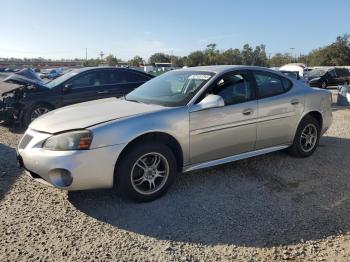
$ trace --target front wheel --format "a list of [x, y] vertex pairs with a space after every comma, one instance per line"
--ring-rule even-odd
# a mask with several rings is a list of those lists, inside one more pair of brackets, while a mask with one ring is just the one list
[[300, 123], [296, 132], [294, 140], [292, 145], [289, 149], [289, 153], [294, 156], [299, 157], [306, 157], [311, 156], [316, 149], [319, 143], [321, 128], [319, 122], [314, 118], [310, 116], [306, 116]]
[[169, 147], [161, 143], [144, 142], [133, 145], [122, 157], [116, 169], [115, 178], [117, 190], [126, 198], [139, 202], [151, 201], [159, 197], [165, 193], [173, 182], [177, 173], [177, 168], [175, 156]]
[[38, 104], [39, 105], [35, 105], [26, 111], [23, 118], [23, 123], [25, 126], [26, 127], [34, 120], [42, 115], [47, 113], [53, 109], [52, 107], [48, 105], [44, 105]]

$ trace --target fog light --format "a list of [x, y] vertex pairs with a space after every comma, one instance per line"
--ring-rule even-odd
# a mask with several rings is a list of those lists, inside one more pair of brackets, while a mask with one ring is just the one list
[[71, 185], [73, 181], [73, 178], [71, 174], [68, 170], [64, 169], [54, 169], [49, 172], [49, 176], [51, 181], [54, 186], [61, 187], [66, 187]]

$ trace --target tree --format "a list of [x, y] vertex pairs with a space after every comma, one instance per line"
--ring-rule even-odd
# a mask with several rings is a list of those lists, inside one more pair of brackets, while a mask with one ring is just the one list
[[132, 66], [137, 67], [145, 63], [144, 62], [144, 61], [142, 57], [138, 56], [134, 56], [133, 58], [128, 61], [129, 65]]
[[230, 65], [238, 65], [242, 64], [242, 59], [240, 50], [236, 48], [237, 49], [234, 49], [230, 48], [221, 53], [218, 58], [219, 64]]
[[256, 46], [252, 55], [253, 58], [252, 65], [261, 66], [267, 66], [268, 64], [268, 60], [266, 55], [265, 46], [266, 45], [258, 45], [260, 46]]
[[90, 59], [86, 60], [83, 62], [83, 66], [88, 67], [92, 67], [97, 66], [103, 62], [98, 58], [96, 59]]
[[187, 56], [186, 62], [185, 60], [185, 65], [190, 66], [194, 66], [205, 65], [205, 56], [203, 52], [201, 51], [195, 51], [191, 53]]
[[109, 55], [105, 58], [106, 62], [109, 66], [116, 66], [118, 63], [118, 59], [114, 56], [111, 54]]
[[156, 53], [152, 55], [149, 59], [149, 63], [153, 64], [154, 63], [170, 63], [170, 56], [166, 54], [162, 53]]
[[289, 63], [290, 61], [290, 57], [287, 53], [283, 54], [279, 53], [277, 53], [272, 57], [271, 58], [269, 62], [269, 66], [274, 67], [280, 67], [284, 65]]
[[252, 46], [251, 48], [248, 43], [243, 46], [243, 49], [241, 53], [242, 59], [242, 64], [247, 65], [252, 65], [254, 61], [253, 52]]
[[308, 61], [308, 65], [313, 66], [341, 66], [350, 64], [350, 41], [349, 43], [350, 35], [345, 33], [343, 36], [338, 36], [335, 42], [328, 46], [313, 50], [305, 57], [303, 59]]
[[178, 66], [179, 67], [183, 67], [184, 65], [184, 61], [183, 57], [179, 56], [175, 56], [174, 55], [170, 56], [170, 62], [174, 65]]
[[220, 52], [216, 48], [216, 44], [214, 43], [212, 43], [207, 45], [205, 51], [204, 50], [205, 60], [205, 65], [213, 65], [218, 64], [218, 60]]

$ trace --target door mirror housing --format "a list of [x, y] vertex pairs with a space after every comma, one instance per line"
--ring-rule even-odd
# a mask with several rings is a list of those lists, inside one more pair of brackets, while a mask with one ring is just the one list
[[67, 93], [71, 90], [72, 84], [67, 84], [63, 86], [62, 91], [62, 92]]
[[213, 108], [225, 107], [225, 103], [222, 97], [217, 95], [209, 94], [211, 95], [208, 95], [201, 101], [197, 104], [192, 106], [191, 112], [199, 111], [208, 109]]

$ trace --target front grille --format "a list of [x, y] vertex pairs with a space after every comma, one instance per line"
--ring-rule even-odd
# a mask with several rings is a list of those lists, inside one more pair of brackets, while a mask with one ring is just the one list
[[28, 144], [29, 144], [33, 137], [34, 136], [31, 136], [27, 134], [25, 134], [21, 140], [19, 144], [19, 149], [25, 149]]

